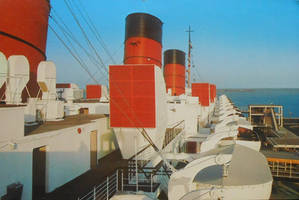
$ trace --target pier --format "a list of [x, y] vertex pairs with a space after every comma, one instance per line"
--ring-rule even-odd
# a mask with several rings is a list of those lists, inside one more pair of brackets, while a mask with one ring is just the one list
[[274, 178], [281, 178], [288, 179], [299, 180], [299, 153], [297, 152], [281, 152], [265, 151], [261, 151], [266, 157], [271, 171]]
[[256, 132], [258, 132], [260, 137], [262, 140], [262, 150], [261, 151], [265, 156], [268, 162], [272, 175], [276, 179], [280, 179], [292, 181], [299, 181], [299, 138], [297, 134], [299, 133], [299, 119], [289, 119], [291, 118], [284, 119], [283, 114], [283, 106], [279, 105], [249, 105], [247, 110], [242, 110], [242, 113], [248, 114], [248, 120], [253, 126]]

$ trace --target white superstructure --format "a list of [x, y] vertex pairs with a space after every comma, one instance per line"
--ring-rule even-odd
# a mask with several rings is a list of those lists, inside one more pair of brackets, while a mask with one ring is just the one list
[[[14, 187], [13, 184], [17, 187], [22, 186], [22, 200], [38, 199], [42, 197], [37, 195], [51, 192], [98, 165], [98, 160], [119, 148], [113, 133], [109, 127], [109, 118], [104, 115], [108, 111], [97, 110], [98, 104], [89, 103], [89, 106], [68, 102], [61, 101], [57, 99], [56, 90], [56, 68], [54, 63], [44, 61], [39, 64], [37, 80], [42, 92], [41, 98], [28, 98], [28, 102], [22, 104], [21, 97], [22, 90], [26, 90], [25, 86], [29, 78], [29, 65], [25, 56], [10, 56], [8, 62], [0, 51], [1, 67], [1, 84], [7, 83], [5, 104], [0, 104], [0, 125], [1, 129], [0, 146], [0, 197], [8, 195], [8, 187]], [[68, 105], [77, 108], [72, 115], [67, 115]], [[89, 108], [89, 112], [79, 114], [79, 108]], [[107, 108], [107, 102], [101, 106]]]

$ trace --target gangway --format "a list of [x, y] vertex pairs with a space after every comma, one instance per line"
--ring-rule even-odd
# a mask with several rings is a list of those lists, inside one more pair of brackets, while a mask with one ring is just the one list
[[276, 132], [277, 130], [278, 132], [278, 127], [276, 119], [275, 113], [273, 108], [271, 108], [271, 113], [273, 124]]

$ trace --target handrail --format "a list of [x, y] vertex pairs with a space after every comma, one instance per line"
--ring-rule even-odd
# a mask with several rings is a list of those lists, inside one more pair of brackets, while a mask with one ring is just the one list
[[136, 158], [134, 157], [140, 154], [150, 147], [151, 146], [149, 143], [148, 145], [138, 152], [136, 152], [138, 153], [134, 155], [127, 160], [132, 160], [134, 158]]
[[[78, 200], [95, 200], [100, 197], [102, 198], [100, 199], [105, 199], [107, 200], [115, 194], [118, 190], [118, 171], [117, 169], [115, 173], [111, 175], [106, 177], [106, 180], [98, 185], [93, 187], [94, 188], [82, 197], [78, 197]], [[107, 187], [104, 187], [105, 186]]]
[[[126, 189], [129, 191], [133, 191], [127, 188], [132, 188], [132, 186], [137, 186], [135, 190], [139, 190], [141, 188], [148, 188], [145, 190], [152, 192], [154, 192], [154, 188], [157, 186], [157, 182], [154, 182], [155, 178], [153, 173], [151, 173], [150, 179], [135, 177], [137, 176], [131, 178], [124, 178], [124, 172], [122, 171], [117, 170], [111, 175], [106, 177], [106, 180], [98, 185], [93, 187], [93, 189], [83, 196], [82, 197], [78, 197], [77, 200], [91, 200], [104, 199], [109, 200], [113, 195], [119, 191], [126, 191]], [[139, 173], [136, 175], [139, 176]], [[121, 175], [120, 177], [118, 176]]]
[[[184, 127], [181, 128], [183, 129], [176, 134], [173, 134], [173, 133], [178, 126], [182, 125], [185, 121], [186, 120], [181, 120], [183, 121], [176, 122], [178, 123], [167, 131], [164, 137], [163, 148], [167, 146], [174, 138], [184, 130]], [[170, 134], [170, 138], [169, 136]]]
[[170, 129], [174, 129], [175, 128], [184, 122], [186, 121], [184, 120], [177, 122], [177, 125], [174, 126]]

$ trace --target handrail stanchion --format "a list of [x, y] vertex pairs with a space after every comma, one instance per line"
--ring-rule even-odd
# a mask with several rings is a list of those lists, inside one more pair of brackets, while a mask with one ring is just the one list
[[96, 200], [96, 187], [94, 187], [93, 192], [93, 200]]
[[153, 192], [153, 174], [151, 172], [151, 192]]
[[118, 182], [119, 184], [118, 177], [118, 170], [117, 168], [116, 175], [116, 193], [118, 190]]
[[292, 175], [292, 161], [290, 161], [290, 174], [289, 176], [291, 179]]
[[136, 192], [138, 192], [138, 162], [137, 147], [138, 149], [137, 137], [135, 137], [135, 156], [136, 154], [135, 159], [135, 173], [136, 187]]
[[123, 178], [123, 168], [122, 170], [121, 183], [121, 187], [122, 189], [121, 190], [123, 191], [123, 183], [124, 185]]
[[107, 195], [106, 199], [108, 200], [109, 198], [109, 176], [107, 176]]

